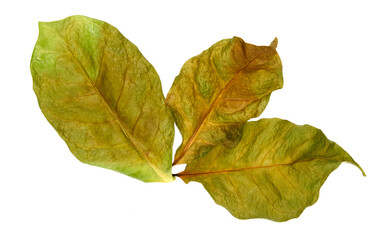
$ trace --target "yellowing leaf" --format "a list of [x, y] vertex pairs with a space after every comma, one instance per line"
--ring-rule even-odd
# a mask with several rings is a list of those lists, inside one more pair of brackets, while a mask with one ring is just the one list
[[241, 219], [256, 218], [265, 218], [277, 221], [285, 221], [299, 216], [305, 208], [317, 202], [320, 188], [330, 173], [338, 167], [343, 161], [356, 165], [364, 173], [358, 164], [339, 146], [326, 138], [322, 131], [308, 125], [299, 126], [285, 120], [277, 119], [263, 119], [256, 122], [249, 122], [244, 125], [243, 133], [239, 142], [234, 148], [230, 149], [219, 145], [204, 157], [195, 163], [187, 165], [186, 170], [178, 175], [186, 182], [195, 181], [202, 183], [217, 204], [224, 206], [236, 217]]
[[114, 170], [146, 182], [172, 182], [171, 165], [172, 145], [174, 136], [173, 119], [166, 105], [158, 75], [150, 63], [145, 59], [136, 46], [126, 39], [116, 28], [102, 21], [81, 16], [73, 16], [60, 21], [39, 24], [39, 35], [31, 61], [31, 71], [34, 82], [33, 86], [39, 102], [39, 106], [47, 119], [65, 141], [73, 154], [82, 162]]
[[176, 78], [167, 96], [167, 103], [172, 108], [177, 125], [183, 137], [183, 141], [176, 153], [173, 165], [194, 161], [203, 155], [216, 145], [232, 146], [239, 135], [241, 125], [249, 119], [260, 115], [268, 103], [271, 92], [282, 87], [283, 83], [281, 61], [276, 51], [277, 39], [269, 46], [256, 46], [245, 43], [242, 39], [235, 37], [231, 39], [225, 39], [215, 44], [199, 55], [188, 60], [184, 65], [180, 73]]

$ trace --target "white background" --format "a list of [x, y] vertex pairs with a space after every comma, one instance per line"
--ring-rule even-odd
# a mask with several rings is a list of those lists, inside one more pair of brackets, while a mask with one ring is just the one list
[[[186, 1], [83, 1], [79, 0], [35, 1], [3, 1], [0, 5], [0, 105], [0, 239], [56, 239], [110, 239], [363, 239], [388, 239], [387, 227], [388, 203], [387, 171], [388, 167], [387, 147], [388, 62], [387, 7], [383, 1], [324, 1], [320, 4], [312, 1]], [[29, 64], [33, 48], [38, 36], [38, 21], [54, 21], [76, 14], [80, 14], [106, 21], [116, 27], [139, 48], [160, 74], [165, 95], [185, 61], [221, 39], [239, 36], [247, 42], [259, 45], [268, 45], [276, 35], [279, 40], [278, 51], [284, 66], [284, 88], [274, 93], [262, 117], [280, 117], [301, 125], [307, 123], [322, 129], [326, 135], [347, 150], [364, 169], [368, 176], [364, 178], [356, 167], [344, 163], [330, 176], [322, 188], [318, 202], [307, 209], [299, 218], [282, 223], [262, 219], [238, 220], [214, 202], [199, 183], [185, 184], [179, 179], [169, 184], [147, 184], [112, 171], [82, 164], [71, 154], [66, 145], [46, 120], [40, 110], [33, 92]], [[174, 149], [181, 143], [180, 135], [177, 131]]]

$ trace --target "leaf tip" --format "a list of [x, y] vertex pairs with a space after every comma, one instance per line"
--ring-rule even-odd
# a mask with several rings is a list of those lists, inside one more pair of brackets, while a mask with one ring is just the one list
[[366, 174], [362, 168], [357, 162], [352, 159], [351, 159], [350, 163], [357, 167], [361, 172], [364, 177], [366, 177]]
[[53, 25], [49, 25], [53, 22], [50, 22], [38, 21], [38, 25], [39, 33], [40, 35], [41, 33], [46, 31], [46, 29], [48, 29]]
[[46, 23], [47, 22], [38, 21], [38, 28], [41, 29]]
[[276, 36], [275, 39], [271, 42], [270, 47], [275, 48], [276, 49], [278, 44], [278, 40]]
[[366, 174], [359, 164], [355, 165], [359, 168], [362, 173], [362, 174], [365, 178], [367, 175]]

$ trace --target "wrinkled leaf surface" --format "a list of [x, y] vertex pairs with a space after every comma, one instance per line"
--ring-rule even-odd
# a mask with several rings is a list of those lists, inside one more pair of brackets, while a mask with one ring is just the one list
[[172, 108], [177, 125], [182, 135], [183, 140], [175, 155], [174, 164], [180, 164], [194, 161], [203, 155], [216, 145], [233, 146], [239, 135], [241, 125], [251, 118], [259, 116], [268, 103], [271, 92], [282, 87], [283, 83], [282, 74], [282, 64], [276, 51], [277, 39], [269, 46], [257, 46], [246, 43], [237, 36], [232, 39], [225, 39], [215, 44], [199, 55], [188, 60], [182, 68], [180, 73], [176, 78], [167, 96], [167, 103]]
[[39, 23], [39, 35], [31, 61], [31, 71], [33, 78], [33, 86], [39, 102], [39, 106], [47, 119], [65, 141], [74, 155], [82, 162], [114, 170], [146, 182], [168, 182], [172, 180], [171, 169], [172, 146], [174, 134], [173, 119], [166, 105], [158, 75], [153, 67], [143, 56], [134, 44], [129, 41], [114, 27], [101, 21], [81, 16], [73, 16], [60, 21], [45, 23]]
[[236, 217], [241, 219], [256, 218], [265, 218], [277, 221], [285, 221], [299, 216], [305, 208], [317, 202], [320, 188], [330, 173], [334, 170], [343, 162], [353, 163], [362, 170], [356, 162], [337, 144], [327, 139], [320, 130], [308, 125], [299, 126], [285, 120], [277, 119], [263, 119], [256, 122], [249, 122], [244, 125], [243, 134], [236, 148], [229, 149], [219, 145], [204, 157], [195, 163], [187, 165], [186, 170], [178, 175], [186, 182], [195, 181], [202, 183], [215, 201], [226, 208]]

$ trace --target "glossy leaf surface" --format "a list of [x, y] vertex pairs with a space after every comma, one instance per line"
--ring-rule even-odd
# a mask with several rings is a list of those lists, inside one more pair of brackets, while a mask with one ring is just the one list
[[60, 21], [45, 23], [39, 23], [39, 35], [31, 61], [31, 72], [34, 80], [33, 85], [41, 109], [47, 119], [65, 141], [73, 154], [82, 162], [114, 170], [146, 182], [168, 182], [173, 180], [171, 173], [171, 164], [172, 146], [174, 134], [173, 119], [166, 105], [158, 75], [150, 63], [145, 59], [136, 46], [126, 39], [116, 28], [102, 21], [81, 16], [73, 16]]
[[256, 122], [249, 122], [244, 125], [243, 134], [238, 144], [232, 150], [219, 145], [204, 157], [195, 163], [187, 165], [186, 170], [178, 175], [186, 182], [195, 181], [202, 183], [217, 204], [224, 206], [236, 217], [241, 219], [256, 218], [265, 218], [277, 221], [285, 221], [299, 216], [305, 208], [317, 202], [320, 188], [330, 173], [334, 170], [343, 162], [353, 163], [362, 170], [356, 162], [339, 146], [326, 138], [322, 131], [308, 125], [299, 126], [285, 120], [277, 119], [263, 119]]
[[176, 78], [167, 96], [167, 103], [172, 108], [177, 125], [182, 135], [183, 140], [175, 155], [174, 165], [194, 161], [203, 155], [216, 145], [233, 146], [239, 135], [241, 125], [249, 119], [260, 115], [268, 103], [271, 92], [282, 87], [283, 83], [281, 61], [276, 51], [277, 39], [269, 46], [257, 46], [246, 43], [237, 36], [232, 39], [225, 39], [215, 44], [199, 55], [188, 60], [182, 68], [180, 73]]

